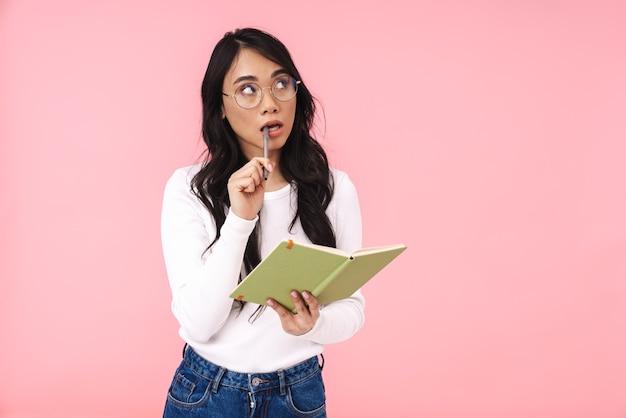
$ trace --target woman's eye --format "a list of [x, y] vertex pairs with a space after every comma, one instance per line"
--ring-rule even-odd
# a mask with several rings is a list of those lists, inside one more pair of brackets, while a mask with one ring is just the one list
[[239, 88], [239, 93], [246, 96], [251, 96], [256, 94], [258, 89], [255, 85], [251, 84], [246, 84], [248, 85], [244, 85]]
[[275, 81], [274, 84], [275, 89], [280, 90], [287, 88], [289, 81], [289, 79], [287, 78], [280, 78]]

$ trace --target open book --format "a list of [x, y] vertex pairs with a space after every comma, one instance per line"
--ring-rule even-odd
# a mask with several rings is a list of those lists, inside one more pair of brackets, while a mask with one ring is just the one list
[[265, 305], [268, 298], [272, 298], [293, 312], [295, 308], [290, 296], [291, 290], [307, 291], [317, 298], [321, 305], [349, 297], [407, 248], [402, 244], [361, 249], [349, 254], [337, 249], [320, 245], [297, 243], [291, 240], [282, 240], [231, 293], [230, 298]]

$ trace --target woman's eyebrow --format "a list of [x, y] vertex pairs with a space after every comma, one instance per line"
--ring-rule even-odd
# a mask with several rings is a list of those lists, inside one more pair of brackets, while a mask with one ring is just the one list
[[238, 83], [242, 81], [258, 81], [258, 78], [254, 76], [248, 75], [244, 75], [246, 76], [241, 76], [234, 80], [233, 85]]
[[[235, 81], [234, 79], [233, 85], [243, 81], [258, 81], [258, 79], [256, 76], [248, 75], [238, 77]], [[275, 71], [271, 74], [271, 78], [273, 78], [279, 75], [285, 74], [289, 74], [287, 70], [283, 68], [282, 68]]]
[[288, 71], [286, 69], [282, 68], [277, 70], [272, 73], [271, 78], [273, 78], [279, 75], [286, 74], [288, 74]]

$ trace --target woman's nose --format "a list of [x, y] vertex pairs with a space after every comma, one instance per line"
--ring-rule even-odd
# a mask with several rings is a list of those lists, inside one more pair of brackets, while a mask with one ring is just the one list
[[263, 113], [273, 113], [279, 110], [278, 102], [277, 101], [271, 92], [270, 87], [265, 87], [263, 92], [262, 99], [260, 107]]

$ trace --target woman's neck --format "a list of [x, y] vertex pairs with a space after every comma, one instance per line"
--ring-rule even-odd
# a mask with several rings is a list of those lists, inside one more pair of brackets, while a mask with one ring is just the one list
[[265, 185], [265, 191], [270, 192], [275, 191], [281, 189], [289, 183], [283, 177], [278, 165], [275, 165], [274, 169], [269, 175]]

